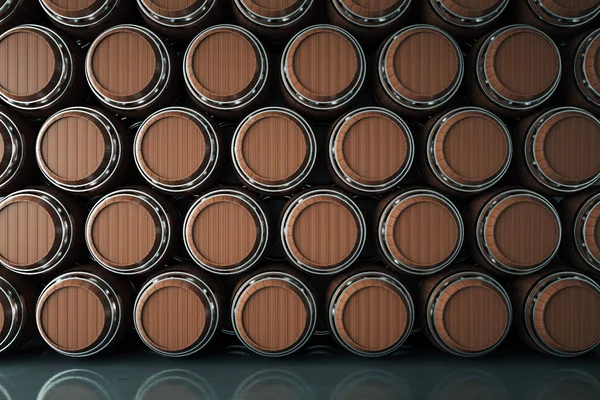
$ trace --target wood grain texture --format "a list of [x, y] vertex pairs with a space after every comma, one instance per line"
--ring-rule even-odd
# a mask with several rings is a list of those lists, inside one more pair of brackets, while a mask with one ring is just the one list
[[185, 70], [194, 90], [201, 96], [205, 97], [212, 101], [223, 102], [230, 102], [248, 95], [260, 79], [265, 79], [261, 64], [261, 55], [259, 50], [250, 38], [247, 32], [240, 29], [234, 29], [227, 26], [213, 28], [195, 38], [188, 49], [185, 64]]
[[452, 179], [462, 184], [476, 184], [480, 185], [496, 177], [506, 166], [510, 159], [510, 138], [507, 134], [504, 126], [484, 113], [471, 111], [445, 121], [434, 144], [436, 161], [443, 172]]
[[536, 161], [536, 166], [546, 178], [563, 185], [586, 185], [600, 178], [600, 158], [596, 155], [600, 154], [600, 121], [591, 115], [575, 110], [573, 111], [561, 112], [548, 116], [539, 130], [532, 145], [532, 151]]
[[45, 34], [27, 27], [22, 27], [3, 34], [0, 38], [0, 83], [0, 94], [8, 99], [15, 101], [30, 101], [47, 95], [54, 89], [64, 67], [61, 60], [60, 51], [56, 46]]
[[215, 161], [210, 159], [216, 150], [207, 129], [188, 113], [177, 109], [173, 109], [156, 113], [144, 122], [137, 134], [135, 150], [138, 164], [141, 168], [141, 172], [166, 187], [184, 184], [200, 177]]
[[97, 287], [80, 280], [67, 281], [55, 285], [50, 292], [46, 292], [39, 306], [39, 311], [42, 335], [60, 349], [64, 351], [84, 351], [96, 345], [102, 338], [106, 331], [110, 318], [109, 305]]
[[241, 171], [240, 177], [251, 186], [255, 187], [255, 183], [269, 189], [285, 189], [286, 184], [291, 184], [295, 182], [294, 187], [298, 185], [300, 180], [305, 179], [310, 171], [310, 164], [314, 162], [314, 154], [316, 150], [314, 135], [306, 123], [296, 114], [291, 114], [283, 110], [265, 109], [249, 116], [238, 128], [233, 142], [234, 159]]
[[[531, 0], [527, 0], [528, 4], [535, 13], [542, 19], [546, 18], [551, 20], [564, 18], [565, 19], [575, 19], [582, 18], [594, 13], [600, 7], [600, 3], [596, 0], [543, 0], [539, 4]], [[567, 26], [570, 24], [562, 22]]]
[[196, 266], [191, 264], [176, 264], [163, 269], [157, 274], [149, 278], [143, 286], [135, 302], [134, 315], [134, 322], [137, 331], [147, 346], [163, 355], [176, 356], [190, 355], [206, 347], [211, 341], [221, 325], [221, 321], [226, 312], [223, 308], [223, 301], [219, 282], [206, 274]]
[[264, 275], [260, 274], [254, 275], [259, 278], [248, 277], [254, 281], [249, 285], [245, 285], [240, 289], [235, 290], [238, 299], [232, 312], [232, 316], [238, 335], [245, 345], [256, 351], [275, 356], [280, 355], [293, 350], [307, 339], [314, 328], [314, 304], [295, 282], [291, 282], [286, 279], [286, 275], [282, 275], [275, 271]]
[[153, 12], [167, 18], [182, 18], [190, 15], [202, 6], [207, 1], [203, 0], [141, 0], [142, 3]]
[[443, 350], [460, 356], [480, 356], [493, 350], [504, 340], [511, 325], [512, 319], [511, 303], [506, 292], [495, 279], [471, 266], [464, 264], [459, 264], [439, 273], [426, 278], [419, 286], [417, 302], [425, 333], [432, 343]]
[[[57, 15], [66, 18], [84, 18], [89, 16], [89, 15], [99, 11], [102, 7], [106, 6], [107, 1], [103, 0], [42, 0], [42, 4], [45, 6]], [[116, 3], [118, 0], [112, 0], [108, 3]]]
[[41, 130], [39, 134], [41, 147], [40, 167], [57, 182], [68, 185], [76, 185], [91, 181], [99, 177], [103, 172], [116, 149], [112, 148], [111, 137], [101, 122], [92, 115], [75, 110], [54, 115], [45, 125], [46, 129]]
[[316, 27], [305, 31], [296, 37], [290, 45], [284, 60], [287, 70], [287, 80], [298, 93], [312, 101], [320, 101], [329, 102], [340, 98], [347, 94], [354, 88], [363, 67], [360, 63], [359, 48], [343, 33], [328, 27]]
[[25, 270], [33, 269], [43, 265], [54, 256], [61, 246], [60, 242], [63, 234], [61, 218], [51, 205], [39, 198], [26, 194], [18, 194], [4, 199], [0, 209], [0, 259], [5, 263], [14, 267]]
[[595, 347], [600, 341], [600, 293], [597, 288], [580, 281], [561, 281], [549, 287], [538, 297], [533, 314], [533, 318], [536, 329], [542, 340], [549, 346], [564, 352], [580, 352]]
[[438, 101], [452, 92], [460, 85], [462, 74], [460, 68], [462, 56], [451, 38], [441, 30], [425, 27], [410, 28], [394, 38], [386, 52], [387, 58], [383, 59], [386, 77], [393, 90], [409, 101], [422, 102]]
[[287, 219], [285, 228], [287, 232], [285, 244], [293, 256], [304, 264], [316, 270], [325, 271], [337, 268], [356, 254], [362, 234], [358, 215], [342, 201], [330, 194], [316, 194], [295, 205]]
[[[331, 329], [335, 330], [336, 336], [344, 345], [362, 354], [386, 354], [399, 346], [406, 339], [407, 331], [411, 329], [414, 309], [406, 292], [401, 290], [393, 283], [393, 275], [382, 267], [366, 266], [351, 272], [342, 274], [341, 278], [337, 278], [332, 281], [328, 289], [327, 313], [336, 317], [330, 317]], [[341, 291], [333, 304], [334, 292]]]
[[490, 45], [488, 51], [484, 52], [486, 59], [482, 60], [489, 85], [493, 92], [510, 100], [520, 102], [526, 102], [539, 99], [551, 92], [560, 78], [560, 69], [561, 59], [557, 48], [551, 39], [536, 30], [529, 27], [517, 27], [505, 31], [496, 38]]
[[160, 74], [164, 73], [159, 49], [151, 40], [146, 32], [126, 27], [121, 27], [106, 32], [97, 38], [92, 44], [88, 53], [86, 71], [94, 89], [111, 100], [119, 102], [130, 101], [146, 96], [154, 89], [159, 80]]
[[340, 182], [344, 182], [347, 178], [361, 185], [385, 185], [406, 174], [408, 169], [412, 166], [412, 159], [414, 148], [410, 131], [395, 118], [388, 113], [380, 109], [366, 109], [339, 120], [332, 130], [330, 139], [335, 157], [330, 157], [330, 162], [334, 163], [333, 171], [340, 170], [343, 175], [338, 177]]
[[537, 196], [522, 194], [512, 196], [497, 203], [486, 220], [485, 225], [481, 227], [487, 245], [487, 249], [498, 262], [507, 267], [525, 271], [545, 263], [554, 255], [559, 245], [561, 233], [560, 222], [553, 211], [546, 203], [541, 201]]
[[373, 18], [383, 17], [388, 15], [397, 9], [402, 7], [405, 2], [404, 0], [339, 0], [348, 10], [357, 15], [362, 17]]
[[5, 109], [0, 112], [0, 195], [7, 195], [16, 191], [30, 184], [38, 177], [39, 171], [36, 166], [35, 155], [35, 142], [38, 131], [30, 123], [11, 111]]
[[209, 306], [204, 295], [198, 289], [182, 280], [167, 279], [155, 284], [148, 291], [144, 292], [142, 299], [139, 303], [136, 316], [138, 320], [140, 329], [144, 337], [160, 350], [168, 352], [183, 351], [190, 348], [204, 337], [208, 328], [208, 320], [210, 313]]
[[[172, 239], [166, 243], [161, 242], [163, 237], [173, 238], [180, 224], [177, 213], [172, 204], [151, 190], [136, 187], [134, 191], [121, 191], [106, 196], [94, 206], [88, 218], [85, 237], [91, 254], [104, 266], [120, 273], [131, 273], [150, 268], [150, 262], [159, 263], [168, 259], [171, 255], [176, 242]], [[157, 208], [150, 202], [158, 202], [162, 208]], [[168, 219], [168, 225], [160, 220]]]
[[[460, 216], [445, 198], [426, 193], [415, 192], [404, 197], [393, 206], [385, 220], [380, 219], [378, 224], [385, 233], [383, 240], [392, 257], [399, 261], [400, 265], [393, 262], [394, 266], [424, 273], [437, 269], [456, 256], [456, 253], [462, 242], [462, 224]], [[387, 204], [397, 196], [391, 196], [381, 202]]]
[[256, 14], [266, 18], [283, 18], [295, 12], [304, 2], [304, 0], [241, 0], [242, 3], [251, 11]]
[[[577, 83], [576, 87], [569, 88], [574, 91], [578, 90], [586, 96], [584, 103], [591, 103], [596, 106], [600, 105], [600, 31], [596, 30], [586, 37], [586, 45], [577, 48], [576, 53], [571, 48], [569, 53], [575, 53], [574, 57], [568, 59], [574, 63], [568, 65], [574, 67], [574, 77]], [[572, 41], [574, 42], [571, 46], [576, 42], [579, 46], [580, 41]], [[590, 111], [596, 113], [596, 107]]]
[[251, 206], [250, 198], [246, 193], [236, 191], [217, 193], [208, 193], [190, 210], [186, 219], [185, 235], [186, 245], [190, 254], [196, 262], [214, 272], [231, 273], [241, 268], [246, 269], [257, 263], [264, 248], [266, 224], [261, 214]]

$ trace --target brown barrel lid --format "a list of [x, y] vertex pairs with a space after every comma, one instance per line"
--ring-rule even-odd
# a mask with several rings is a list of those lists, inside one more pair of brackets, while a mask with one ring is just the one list
[[293, 98], [306, 107], [318, 109], [330, 109], [337, 108], [345, 104], [355, 97], [364, 83], [366, 70], [365, 56], [358, 42], [348, 33], [342, 29], [331, 25], [317, 25], [308, 28], [297, 34], [288, 44], [282, 56], [281, 65], [281, 70], [284, 87]]
[[85, 107], [75, 107], [58, 112], [46, 121], [40, 130], [36, 144], [36, 155], [39, 167], [45, 176], [54, 184], [62, 189], [73, 192], [84, 192], [96, 189], [106, 183], [115, 171], [123, 152], [121, 140], [116, 129], [109, 119], [96, 110]]
[[136, 0], [141, 11], [149, 18], [159, 24], [170, 27], [183, 27], [193, 25], [206, 16], [218, 1], [214, 0], [179, 0], [175, 1], [169, 0]]
[[328, 310], [328, 316], [335, 335], [346, 348], [360, 355], [379, 356], [391, 353], [401, 346], [411, 332], [414, 320], [414, 307], [409, 294], [403, 285], [396, 279], [387, 274], [368, 271], [351, 276], [339, 285], [332, 297]]
[[306, 121], [297, 113], [278, 107], [269, 107], [255, 112], [246, 117], [239, 125], [234, 135], [232, 149], [234, 166], [245, 184], [262, 192], [273, 193], [290, 191], [302, 184], [314, 166], [316, 155], [316, 141], [313, 131]]
[[185, 245], [188, 252], [194, 261], [202, 267], [213, 273], [222, 274], [232, 274], [241, 272], [255, 265], [263, 256], [268, 240], [269, 232], [266, 214], [259, 203], [251, 196], [241, 190], [224, 188], [211, 191], [198, 198], [186, 216], [184, 225]]
[[541, 196], [531, 191], [518, 189], [505, 191], [489, 200], [481, 213], [478, 221], [477, 236], [478, 245], [486, 258], [497, 268], [504, 272], [512, 274], [527, 274], [540, 269], [549, 263], [556, 253], [561, 239], [561, 229], [559, 217], [552, 204]]
[[583, 241], [585, 250], [592, 256], [592, 263], [595, 268], [600, 269], [600, 195], [596, 195], [591, 201], [589, 208], [586, 211], [585, 222], [583, 226]]
[[315, 0], [234, 0], [234, 3], [238, 10], [247, 18], [254, 23], [265, 26], [270, 27], [286, 26], [292, 24], [304, 16], [309, 11]]
[[209, 107], [221, 110], [229, 110], [243, 107], [257, 97], [264, 88], [267, 81], [268, 69], [268, 61], [265, 49], [252, 33], [241, 27], [232, 25], [218, 25], [205, 30], [196, 37], [189, 46], [185, 54], [185, 82], [192, 95], [200, 102]]
[[512, 25], [498, 30], [489, 36], [479, 51], [477, 73], [479, 82], [483, 89], [490, 99], [505, 108], [522, 110], [535, 107], [549, 98], [555, 91], [561, 77], [561, 59], [559, 51], [556, 45], [546, 34], [535, 28], [525, 25]]
[[81, 27], [89, 26], [97, 23], [108, 16], [116, 6], [120, 0], [41, 0], [42, 9], [46, 12], [49, 17], [58, 22], [68, 26]]
[[19, 129], [9, 116], [0, 111], [0, 189], [11, 183], [22, 165], [25, 155], [25, 145], [23, 137]]
[[600, 28], [589, 34], [581, 43], [575, 56], [575, 75], [578, 86], [588, 100], [600, 107]]
[[561, 192], [570, 192], [580, 190], [593, 184], [600, 178], [600, 120], [584, 110], [570, 107], [564, 107], [549, 111], [536, 119], [531, 126], [527, 137], [526, 160], [537, 180], [546, 187]]
[[135, 138], [135, 146], [136, 164], [144, 179], [157, 188], [166, 192], [175, 194], [200, 188], [213, 174], [216, 168], [221, 149], [220, 150], [216, 131], [208, 120], [199, 113], [189, 108], [172, 107], [158, 111], [146, 119], [139, 128]]
[[29, 312], [29, 310], [24, 310], [24, 305], [21, 298], [22, 294], [17, 292], [12, 284], [6, 279], [0, 276], [0, 353], [11, 346], [20, 333], [24, 319], [26, 318], [25, 312]]
[[552, 282], [537, 293], [531, 311], [531, 320], [537, 336], [551, 351], [566, 355], [576, 355], [592, 349], [600, 343], [600, 319], [596, 316], [600, 315], [600, 287], [591, 279], [579, 274], [571, 273], [565, 273], [563, 277]]
[[304, 271], [319, 274], [332, 274], [340, 271], [351, 265], [357, 258], [364, 247], [365, 237], [365, 222], [361, 212], [353, 201], [347, 196], [338, 191], [330, 189], [313, 189], [293, 198], [286, 208], [283, 215], [280, 234], [285, 253], [293, 264]]
[[498, 346], [506, 336], [510, 327], [512, 319], [511, 303], [505, 290], [493, 279], [487, 275], [475, 272], [464, 272], [451, 275], [438, 284], [428, 302], [428, 325], [436, 340], [443, 348], [452, 353], [465, 356], [474, 356], [486, 354]]
[[331, 0], [336, 9], [344, 18], [357, 25], [367, 27], [373, 27], [384, 26], [391, 23], [405, 13], [410, 5], [410, 0], [381, 0], [377, 1], [363, 0]]
[[22, 274], [31, 274], [42, 273], [56, 266], [64, 257], [71, 244], [71, 236], [73, 228], [67, 217], [68, 212], [59, 201], [46, 192], [36, 189], [26, 189], [12, 194], [2, 199], [0, 203], [0, 264], [9, 269]]
[[505, 124], [493, 114], [483, 109], [472, 107], [466, 107], [451, 111], [440, 117], [430, 131], [427, 144], [427, 160], [434, 174], [441, 183], [455, 190], [469, 192], [476, 192], [484, 190], [492, 186], [500, 180], [508, 170], [512, 157], [512, 146], [510, 134]]
[[455, 25], [466, 27], [474, 27], [487, 24], [501, 15], [508, 5], [509, 0], [443, 0], [439, 1], [429, 0], [432, 7], [445, 20]]
[[553, 25], [564, 27], [571, 27], [581, 25], [589, 21], [600, 13], [600, 1], [596, 0], [527, 0], [528, 4], [535, 13], [543, 20]]
[[387, 40], [382, 49], [379, 61], [379, 77], [384, 89], [392, 99], [407, 108], [424, 110], [434, 108], [448, 101], [456, 92], [461, 84], [464, 72], [463, 57], [459, 47], [452, 37], [442, 30], [434, 26], [426, 25], [413, 25], [398, 32]]
[[99, 351], [107, 345], [114, 335], [121, 316], [120, 311], [119, 301], [114, 291], [106, 282], [87, 272], [69, 272], [58, 277], [45, 288], [39, 298], [36, 313], [38, 329], [44, 340], [54, 349], [62, 354], [75, 356], [90, 355]]
[[309, 289], [299, 279], [282, 272], [264, 272], [251, 278], [242, 284], [234, 296], [232, 307], [232, 314], [236, 334], [245, 345], [253, 351], [259, 354], [269, 356], [281, 356], [291, 354], [300, 348], [313, 333], [316, 321], [316, 303]]
[[142, 272], [152, 268], [159, 258], [165, 252], [172, 235], [165, 210], [156, 200], [146, 193], [133, 189], [122, 189], [107, 195], [94, 205], [88, 217], [86, 224], [86, 239], [87, 245], [94, 258], [104, 267], [115, 273], [126, 274], [132, 274]]
[[143, 287], [138, 296], [135, 305], [135, 327], [142, 340], [152, 349], [163, 355], [172, 356], [181, 356], [193, 354], [203, 348], [210, 340], [217, 330], [219, 314], [225, 310], [219, 310], [216, 295], [207, 284], [195, 276], [181, 271], [172, 271], [154, 277]]
[[22, 25], [5, 32], [0, 36], [0, 59], [4, 60], [0, 65], [0, 98], [13, 107], [26, 110], [33, 110], [48, 107], [62, 96], [72, 77], [72, 61], [66, 44], [61, 37], [46, 27], [34, 25]]
[[333, 169], [345, 183], [356, 190], [367, 193], [380, 192], [393, 188], [403, 179], [411, 168], [414, 156], [414, 145], [412, 135], [409, 128], [403, 120], [391, 112], [379, 107], [369, 107], [353, 111], [346, 115], [333, 127], [329, 145], [329, 160]]
[[430, 274], [446, 267], [455, 259], [463, 243], [464, 229], [462, 219], [459, 212], [449, 199], [433, 191], [425, 189], [414, 189], [402, 193], [391, 199], [381, 215], [378, 225], [379, 243], [385, 255], [394, 266], [406, 272], [417, 274]]
[[91, 45], [86, 58], [86, 75], [92, 91], [100, 101], [107, 105], [124, 110], [131, 110], [146, 106], [156, 100], [166, 87], [172, 73], [172, 66], [165, 45], [157, 35], [148, 29], [140, 26], [132, 25], [119, 25], [105, 31], [95, 39]]

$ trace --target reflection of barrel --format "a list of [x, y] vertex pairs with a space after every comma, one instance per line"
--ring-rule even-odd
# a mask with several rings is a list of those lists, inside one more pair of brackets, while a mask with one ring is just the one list
[[303, 277], [291, 267], [284, 265], [268, 265], [261, 270], [242, 279], [234, 291], [231, 313], [231, 317], [235, 333], [245, 346], [257, 354], [273, 357], [284, 356], [295, 352], [304, 346], [315, 330], [317, 312], [315, 296]]
[[313, 400], [315, 396], [309, 385], [304, 380], [293, 373], [286, 370], [268, 369], [256, 373], [245, 379], [237, 388], [232, 397], [233, 400], [249, 400], [284, 399]]
[[133, 287], [126, 282], [117, 278], [97, 265], [76, 266], [76, 269], [63, 273], [50, 282], [43, 290], [37, 303], [36, 320], [39, 332], [46, 343], [53, 349], [61, 354], [74, 357], [90, 356], [115, 345], [132, 327], [133, 300], [135, 296]]
[[496, 349], [506, 337], [512, 321], [511, 303], [505, 289], [492, 277], [466, 265], [462, 265], [427, 278], [420, 284], [418, 297], [419, 311], [424, 331], [432, 343], [446, 352], [461, 356], [471, 357], [484, 355]]
[[[54, 188], [38, 186], [34, 186], [11, 194], [0, 201], [0, 265], [14, 272], [25, 275], [36, 275], [54, 272], [69, 267], [81, 257], [83, 252], [83, 235], [85, 214], [83, 205]], [[28, 223], [36, 220], [36, 224]]]
[[92, 399], [101, 400], [110, 400], [118, 398], [118, 393], [115, 387], [104, 377], [90, 370], [78, 369], [73, 369], [61, 372], [51, 377], [41, 388], [37, 396], [37, 400], [56, 400], [68, 398]]
[[532, 386], [530, 391], [526, 394], [529, 398], [533, 398], [541, 400], [558, 400], [567, 397], [582, 400], [595, 400], [600, 398], [600, 383], [597, 378], [597, 374], [591, 369], [589, 371], [576, 369], [564, 369], [557, 370], [543, 376]]
[[351, 374], [336, 386], [330, 398], [332, 400], [355, 400], [373, 398], [374, 393], [377, 393], [377, 399], [382, 400], [395, 400], [404, 399], [409, 400], [414, 398], [407, 380], [384, 370], [370, 369], [365, 369]]
[[458, 210], [448, 198], [436, 192], [426, 188], [415, 187], [404, 189], [383, 199], [377, 207], [376, 216], [376, 233], [379, 252], [383, 261], [390, 267], [405, 273], [420, 275], [428, 275], [442, 270], [452, 263], [456, 258], [463, 242], [464, 232], [462, 219]]
[[469, 369], [453, 372], [444, 377], [435, 386], [427, 398], [431, 400], [455, 400], [458, 393], [460, 393], [460, 400], [479, 400], [483, 399], [490, 400], [511, 400], [513, 397], [504, 383], [493, 374], [474, 369]]
[[160, 354], [168, 356], [185, 356], [198, 352], [208, 345], [219, 331], [222, 318], [226, 318], [227, 314], [221, 297], [220, 288], [213, 278], [205, 274], [193, 265], [176, 265], [163, 270], [158, 274], [148, 279], [140, 291], [134, 306], [134, 321], [135, 327], [142, 341], [150, 348]]
[[552, 203], [537, 193], [516, 187], [514, 188], [499, 188], [479, 196], [472, 201], [465, 212], [468, 251], [477, 264], [493, 271], [511, 275], [523, 275], [537, 271], [545, 267], [556, 255], [561, 239], [562, 231], [559, 216]]
[[509, 290], [514, 306], [516, 323], [520, 336], [530, 347], [547, 354], [564, 357], [571, 357], [581, 355], [594, 349], [600, 342], [600, 285], [590, 278], [580, 273], [570, 271], [568, 266], [557, 264], [547, 271], [520, 278], [510, 283]]
[[326, 310], [331, 331], [338, 342], [345, 348], [354, 353], [365, 356], [383, 356], [394, 352], [401, 346], [411, 333], [414, 320], [414, 306], [409, 292], [397, 277], [391, 272], [382, 267], [371, 265], [366, 265], [338, 275], [330, 284], [327, 293]]
[[559, 211], [563, 227], [564, 237], [561, 246], [560, 252], [562, 257], [575, 267], [579, 268], [583, 271], [596, 275], [600, 274], [600, 190], [596, 188], [591, 188], [580, 193], [571, 195], [563, 199], [559, 206]]
[[160, 372], [148, 378], [139, 388], [135, 396], [135, 400], [168, 399], [174, 396], [183, 399], [191, 399], [214, 400], [217, 398], [213, 388], [207, 380], [193, 372], [181, 369], [172, 369]]

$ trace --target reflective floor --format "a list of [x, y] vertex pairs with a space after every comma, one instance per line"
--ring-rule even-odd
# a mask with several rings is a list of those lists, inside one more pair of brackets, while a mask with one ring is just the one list
[[48, 351], [30, 350], [0, 360], [0, 399], [52, 399], [59, 400], [150, 399], [154, 400], [231, 399], [259, 400], [302, 399], [357, 399], [380, 400], [404, 399], [485, 400], [526, 399], [553, 400], [559, 399], [600, 400], [600, 352], [576, 359], [556, 359], [538, 355], [526, 349], [499, 350], [495, 355], [476, 360], [456, 358], [432, 351], [420, 351], [408, 347], [395, 356], [377, 360], [354, 357], [327, 346], [312, 346], [301, 355], [283, 359], [266, 359], [251, 355], [239, 346], [228, 346], [226, 354], [180, 359], [166, 359], [144, 351], [120, 351], [104, 357], [89, 359], [69, 359]]

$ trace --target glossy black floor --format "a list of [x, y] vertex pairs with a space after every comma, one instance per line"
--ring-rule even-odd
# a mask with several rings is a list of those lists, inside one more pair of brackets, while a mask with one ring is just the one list
[[70, 359], [36, 346], [0, 359], [0, 399], [103, 400], [107, 399], [202, 400], [241, 399], [248, 400], [310, 400], [314, 399], [391, 400], [401, 399], [482, 400], [534, 399], [539, 400], [600, 400], [600, 351], [575, 359], [558, 359], [536, 354], [515, 342], [506, 344], [492, 355], [477, 359], [464, 359], [445, 355], [417, 340], [415, 344], [406, 346], [395, 355], [381, 359], [365, 359], [349, 355], [321, 341], [306, 348], [301, 354], [283, 359], [267, 359], [252, 355], [239, 345], [229, 344], [217, 352], [180, 359], [170, 359], [158, 356], [135, 345], [125, 346], [107, 355], [85, 359]]

